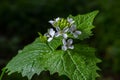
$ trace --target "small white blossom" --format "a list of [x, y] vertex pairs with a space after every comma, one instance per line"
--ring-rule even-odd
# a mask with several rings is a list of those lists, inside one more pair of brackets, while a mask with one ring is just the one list
[[61, 19], [59, 17], [54, 20], [50, 20], [49, 23], [53, 25], [54, 25], [54, 23], [59, 21]]
[[67, 18], [67, 21], [71, 24], [73, 24], [75, 21], [71, 18]]
[[64, 38], [62, 41], [63, 43], [62, 50], [66, 51], [68, 49], [74, 49], [74, 46], [72, 45], [73, 41], [72, 39], [68, 39], [67, 42]]
[[53, 22], [55, 21], [51, 20], [48, 22], [53, 25], [55, 23]]
[[50, 42], [53, 38], [55, 35], [55, 31], [51, 28], [47, 31], [49, 32], [44, 35], [49, 38], [48, 39], [47, 41]]
[[56, 37], [58, 37], [62, 35], [64, 39], [65, 38], [66, 39], [68, 37], [67, 32], [69, 29], [70, 28], [66, 27], [62, 30], [58, 27], [56, 27], [56, 31], [57, 31], [55, 34]]
[[74, 37], [77, 38], [79, 34], [80, 36], [81, 33], [82, 32], [76, 29], [76, 25], [72, 25], [69, 30], [70, 33], [71, 31], [71, 35], [72, 33]]
[[58, 22], [60, 19], [58, 16], [55, 20], [55, 22]]

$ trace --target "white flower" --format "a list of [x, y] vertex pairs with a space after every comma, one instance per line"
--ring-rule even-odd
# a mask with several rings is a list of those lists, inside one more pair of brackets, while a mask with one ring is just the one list
[[81, 33], [82, 32], [76, 29], [76, 25], [72, 25], [69, 30], [70, 33], [71, 31], [71, 35], [72, 33], [74, 37], [77, 38], [79, 34], [80, 36]]
[[67, 32], [69, 29], [70, 28], [66, 27], [62, 30], [58, 27], [56, 27], [56, 31], [57, 31], [55, 34], [56, 37], [58, 37], [62, 35], [64, 39], [65, 38], [66, 39], [68, 37]]
[[68, 39], [67, 42], [64, 38], [62, 41], [63, 43], [62, 50], [66, 51], [68, 49], [74, 49], [74, 46], [72, 45], [73, 41], [72, 39]]
[[67, 21], [71, 24], [73, 24], [75, 21], [71, 18], [67, 18]]
[[53, 38], [55, 35], [55, 31], [51, 28], [47, 31], [49, 32], [44, 35], [49, 38], [48, 39], [47, 41], [50, 42]]
[[61, 19], [59, 17], [54, 20], [50, 20], [49, 23], [53, 25], [54, 25], [54, 23], [59, 21]]

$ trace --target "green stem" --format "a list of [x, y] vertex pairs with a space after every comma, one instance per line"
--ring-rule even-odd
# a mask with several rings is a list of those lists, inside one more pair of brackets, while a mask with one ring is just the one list
[[3, 67], [2, 72], [0, 76], [0, 80], [2, 80], [2, 78], [4, 74], [6, 69], [4, 68]]

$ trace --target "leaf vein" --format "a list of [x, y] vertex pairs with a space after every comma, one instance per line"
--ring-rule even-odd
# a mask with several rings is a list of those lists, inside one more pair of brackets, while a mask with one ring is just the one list
[[84, 79], [85, 80], [87, 80], [83, 73], [80, 71], [76, 63], [72, 57], [70, 56], [72, 56], [69, 51], [67, 51], [70, 58], [76, 67], [76, 68], [81, 75]]

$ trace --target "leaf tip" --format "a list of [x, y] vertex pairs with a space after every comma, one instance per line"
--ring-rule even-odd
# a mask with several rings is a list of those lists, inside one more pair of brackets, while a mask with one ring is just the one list
[[95, 16], [99, 13], [99, 10], [96, 10], [92, 12], [96, 15]]

